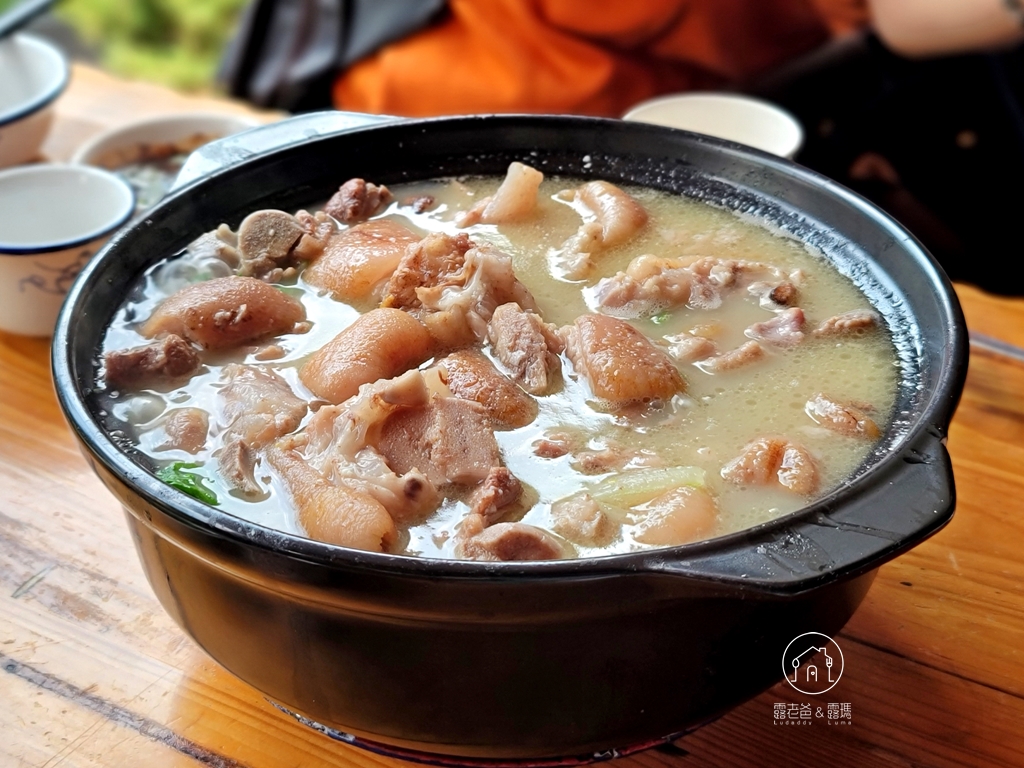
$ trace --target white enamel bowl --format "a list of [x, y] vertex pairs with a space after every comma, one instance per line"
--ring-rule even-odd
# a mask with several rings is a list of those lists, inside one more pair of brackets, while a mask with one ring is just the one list
[[24, 34], [16, 34], [0, 40], [0, 169], [33, 160], [36, 156], [53, 120], [53, 103], [68, 85], [69, 67], [61, 52], [43, 40]]
[[118, 176], [101, 169], [84, 166], [48, 164], [32, 164], [0, 171], [0, 330], [30, 336], [51, 336], [62, 301], [79, 271], [115, 231], [128, 221], [134, 209], [134, 195], [129, 185]]
[[733, 93], [696, 92], [659, 97], [634, 106], [623, 116], [625, 120], [648, 123], [686, 130], [736, 142], [791, 159], [801, 147], [804, 138], [802, 126], [790, 113], [769, 102]]

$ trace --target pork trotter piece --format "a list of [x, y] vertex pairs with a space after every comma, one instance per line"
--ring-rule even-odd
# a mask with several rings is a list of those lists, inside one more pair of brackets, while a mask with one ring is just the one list
[[656, 399], [668, 399], [685, 389], [685, 382], [667, 354], [656, 347], [641, 333], [623, 320], [603, 315], [587, 314], [577, 318], [573, 325], [560, 329], [560, 334], [565, 340], [566, 353], [577, 372], [586, 378], [594, 395], [617, 405]]
[[296, 452], [272, 445], [267, 452], [268, 461], [283, 480], [296, 506], [299, 524], [311, 538], [336, 545], [371, 551], [387, 551], [398, 537], [394, 522], [384, 506], [367, 494], [342, 485], [331, 484]]
[[352, 178], [344, 183], [339, 189], [328, 201], [324, 209], [326, 213], [343, 223], [348, 224], [364, 220], [375, 214], [378, 210], [389, 203], [394, 198], [386, 186], [378, 186], [359, 178]]
[[721, 476], [726, 480], [738, 485], [768, 485], [774, 482], [800, 495], [811, 495], [818, 489], [819, 475], [816, 461], [807, 449], [798, 444], [780, 438], [760, 438], [746, 445], [740, 455], [722, 467]]
[[321, 255], [304, 272], [304, 279], [313, 286], [329, 290], [335, 299], [343, 301], [359, 301], [367, 298], [387, 280], [395, 270], [408, 247], [420, 239], [407, 228], [387, 219], [380, 219], [359, 224], [330, 236]]
[[301, 303], [273, 286], [255, 278], [234, 276], [214, 279], [186, 286], [162, 302], [142, 327], [141, 334], [151, 338], [165, 334], [174, 334], [208, 349], [227, 349], [268, 337], [304, 330], [305, 311]]
[[432, 339], [426, 328], [410, 314], [397, 309], [379, 308], [364, 314], [325, 345], [300, 370], [300, 379], [317, 396], [335, 404], [343, 402], [357, 393], [361, 385], [395, 377], [424, 361], [434, 353]]
[[445, 371], [443, 378], [452, 394], [460, 398], [477, 402], [484, 407], [489, 417], [501, 428], [518, 428], [530, 423], [536, 418], [538, 410], [537, 403], [518, 386], [497, 370], [487, 357], [475, 349], [464, 349], [450, 354], [438, 362], [438, 366]]

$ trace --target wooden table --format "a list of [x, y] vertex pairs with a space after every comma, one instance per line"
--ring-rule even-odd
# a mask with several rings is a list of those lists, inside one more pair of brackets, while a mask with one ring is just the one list
[[[86, 466], [64, 422], [51, 389], [48, 341], [0, 335], [0, 766], [245, 766], [260, 767], [404, 765], [329, 740], [274, 709], [260, 694], [223, 670], [183, 635], [158, 604], [142, 574], [119, 507]], [[821, 718], [805, 726], [774, 724], [775, 705], [808, 701], [783, 683], [674, 745], [617, 761], [619, 766], [1024, 766], [1024, 355], [1024, 351], [973, 344], [967, 387], [949, 437], [960, 500], [954, 521], [934, 538], [884, 567], [860, 610], [839, 637], [847, 669], [828, 701], [850, 704], [849, 725], [830, 726]], [[90, 69], [75, 68], [72, 87], [58, 104], [58, 121], [45, 147], [51, 158], [65, 157], [94, 131], [145, 114], [196, 109], [244, 111], [239, 105], [183, 97], [153, 86], [122, 83]], [[957, 287], [972, 331], [1024, 348], [1024, 300], [991, 297], [965, 285]]]

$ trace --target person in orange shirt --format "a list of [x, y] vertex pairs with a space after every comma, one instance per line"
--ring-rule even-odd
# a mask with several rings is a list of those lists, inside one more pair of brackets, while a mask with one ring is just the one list
[[926, 56], [1012, 44], [1024, 37], [1023, 12], [1015, 0], [638, 0], [449, 0], [445, 18], [364, 58], [340, 74], [333, 86], [333, 104], [340, 109], [409, 116], [497, 112], [540, 112], [619, 116], [633, 104], [663, 93], [737, 87], [824, 44], [874, 23], [884, 42], [899, 54]]
[[341, 109], [408, 116], [423, 116], [483, 112], [545, 112], [617, 116], [631, 105], [661, 93], [698, 89], [712, 89], [742, 82], [867, 23], [867, 8], [857, 0], [593, 0], [449, 0], [447, 15], [439, 22], [379, 50], [343, 72], [333, 86], [333, 105]]

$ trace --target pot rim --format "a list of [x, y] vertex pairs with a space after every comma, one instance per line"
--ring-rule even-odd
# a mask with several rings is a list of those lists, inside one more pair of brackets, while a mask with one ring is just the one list
[[[505, 114], [452, 116], [395, 120], [365, 127], [347, 128], [307, 137], [245, 159], [176, 189], [147, 213], [146, 219], [156, 219], [165, 204], [218, 182], [225, 175], [266, 162], [269, 158], [343, 134], [404, 128], [424, 130], [475, 120], [482, 128], [535, 121], [548, 126], [607, 128], [625, 126], [641, 134], [679, 133], [728, 155], [744, 157], [805, 181], [840, 200], [891, 234], [917, 263], [927, 284], [937, 289], [945, 324], [939, 374], [934, 389], [926, 395], [918, 417], [888, 452], [851, 481], [841, 484], [822, 498], [787, 515], [719, 537], [675, 546], [568, 560], [491, 562], [456, 560], [363, 551], [322, 542], [254, 523], [206, 504], [161, 482], [114, 444], [87, 405], [76, 380], [72, 337], [78, 303], [82, 302], [92, 274], [133, 227], [122, 230], [87, 264], [69, 292], [56, 325], [52, 359], [54, 384], [65, 418], [84, 447], [111, 473], [158, 510], [180, 522], [270, 552], [329, 567], [348, 566], [400, 575], [467, 578], [544, 578], [658, 570], [661, 562], [744, 547], [767, 534], [796, 526], [807, 519], [828, 513], [861, 495], [900, 468], [904, 448], [928, 439], [943, 442], [965, 378], [968, 349], [966, 324], [953, 288], [944, 271], [918, 240], [897, 221], [863, 197], [823, 175], [788, 160], [735, 142], [671, 128], [608, 118], [561, 115]], [[888, 557], [881, 557], [869, 567], [875, 567]]]

